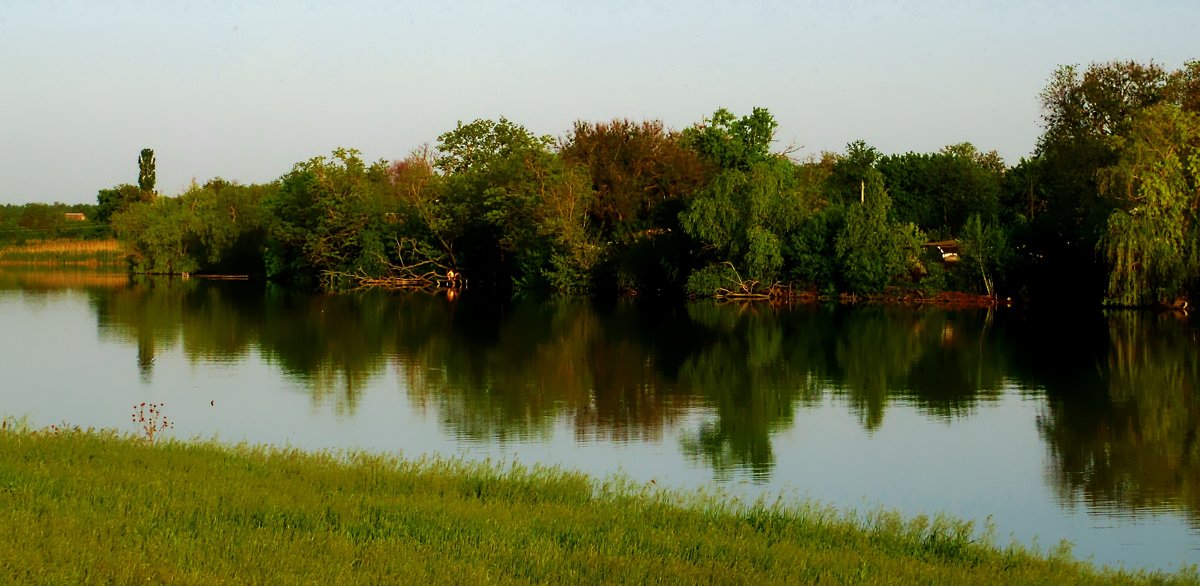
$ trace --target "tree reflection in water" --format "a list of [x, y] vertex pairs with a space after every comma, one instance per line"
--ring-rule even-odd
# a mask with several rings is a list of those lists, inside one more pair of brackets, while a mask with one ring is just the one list
[[1160, 315], [1129, 311], [1108, 313], [1105, 320], [1108, 346], [1105, 354], [1096, 361], [1097, 380], [1095, 386], [1071, 392], [1051, 392], [1037, 425], [1049, 449], [1048, 475], [1063, 502], [1072, 503], [1079, 497], [1092, 509], [1117, 513], [1148, 510], [1186, 510], [1192, 525], [1200, 527], [1200, 447], [1195, 439], [1200, 420], [1200, 346], [1197, 342], [1197, 329], [1168, 314]]
[[465, 295], [451, 302], [440, 296], [385, 294], [313, 296], [248, 284], [153, 280], [86, 289], [103, 334], [134, 346], [143, 378], [152, 379], [155, 354], [178, 347], [191, 361], [235, 361], [256, 351], [309, 392], [315, 404], [331, 403], [338, 412], [353, 416], [362, 391], [392, 370], [415, 408], [437, 416], [447, 432], [471, 442], [544, 441], [559, 424], [572, 428], [576, 441], [660, 442], [672, 429], [687, 456], [710, 467], [718, 477], [744, 474], [761, 480], [770, 476], [778, 459], [772, 436], [793, 427], [797, 410], [844, 404], [869, 434], [886, 423], [888, 410], [900, 405], [944, 422], [967, 416], [1010, 391], [1045, 400], [1037, 425], [1049, 452], [1047, 477], [1066, 503], [1080, 497], [1094, 508], [1123, 512], [1166, 507], [1187, 510], [1193, 520], [1200, 518], [1200, 449], [1195, 438], [1200, 419], [1200, 349], [1195, 326], [1170, 317], [1124, 311], [1072, 320], [1021, 313], [894, 307], [780, 307], [699, 302], [660, 305], [622, 301], [608, 304], [577, 300], [498, 302]]

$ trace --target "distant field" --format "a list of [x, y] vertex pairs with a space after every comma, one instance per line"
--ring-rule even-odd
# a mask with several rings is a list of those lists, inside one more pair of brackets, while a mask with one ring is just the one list
[[0, 246], [0, 265], [36, 265], [59, 266], [68, 265], [97, 266], [108, 265], [115, 266], [123, 264], [125, 253], [119, 242], [115, 239], [101, 240], [81, 240], [61, 239], [54, 240], [30, 242], [18, 245]]
[[553, 468], [532, 468], [431, 459], [408, 461], [388, 456], [317, 453], [192, 441], [149, 441], [107, 432], [50, 429], [33, 432], [9, 418], [0, 435], [0, 583], [370, 584], [487, 583], [616, 584], [1077, 584], [1196, 583], [1195, 570], [1179, 574], [1135, 574], [1096, 569], [1061, 553], [1038, 553], [981, 540], [971, 525], [947, 519], [905, 519], [893, 513], [844, 514], [810, 503], [737, 503], [699, 493], [675, 493], [617, 478], [599, 480]]

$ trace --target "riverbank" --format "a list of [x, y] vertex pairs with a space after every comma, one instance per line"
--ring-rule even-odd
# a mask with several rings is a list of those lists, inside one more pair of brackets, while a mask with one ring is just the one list
[[1101, 571], [1060, 554], [1048, 555], [979, 541], [969, 525], [949, 520], [903, 519], [889, 512], [855, 516], [804, 503], [739, 505], [698, 493], [675, 493], [614, 478], [601, 482], [564, 470], [432, 460], [409, 461], [365, 454], [339, 455], [263, 447], [227, 446], [212, 442], [148, 441], [108, 433], [71, 430], [16, 431], [0, 430], [0, 530], [8, 537], [0, 547], [0, 583], [152, 582], [157, 583], [417, 583], [549, 582], [554, 583], [1050, 583], [1196, 583], [1196, 576]]

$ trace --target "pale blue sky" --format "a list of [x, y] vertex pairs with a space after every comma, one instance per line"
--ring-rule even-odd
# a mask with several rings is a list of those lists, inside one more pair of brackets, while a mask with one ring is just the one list
[[1193, 0], [1147, 2], [1017, 1], [790, 2], [678, 1], [604, 2], [360, 2], [108, 1], [0, 0], [0, 204], [39, 201], [91, 202], [99, 188], [136, 180], [138, 151], [145, 146], [156, 150], [159, 190], [170, 195], [216, 175], [246, 183], [274, 180], [302, 160], [345, 146], [360, 149], [367, 159], [397, 159], [463, 120], [504, 116], [539, 133], [565, 136], [575, 120], [662, 119], [669, 127], [684, 128], [723, 106], [743, 115], [756, 105], [768, 108], [779, 121], [778, 149], [794, 143], [806, 154], [839, 149], [860, 137], [886, 153], [933, 150], [967, 140], [984, 150], [996, 149], [1010, 164], [1029, 154], [1040, 132], [1037, 94], [1057, 65], [1118, 59], [1153, 60], [1172, 69], [1200, 56], [1200, 2]]

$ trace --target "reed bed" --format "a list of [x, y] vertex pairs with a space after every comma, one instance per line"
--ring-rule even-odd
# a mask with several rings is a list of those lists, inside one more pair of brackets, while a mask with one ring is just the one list
[[32, 431], [18, 423], [0, 428], [0, 583], [327, 584], [432, 583], [901, 584], [989, 584], [1196, 583], [1196, 570], [1171, 574], [1099, 570], [1060, 551], [1044, 553], [990, 543], [968, 524], [944, 518], [905, 519], [894, 513], [842, 514], [810, 503], [772, 502], [741, 503], [699, 492], [670, 492], [617, 477], [599, 481], [562, 469], [441, 459], [410, 460], [362, 453], [310, 453], [284, 448], [224, 445], [207, 441], [148, 440], [109, 432], [56, 428]]
[[0, 265], [81, 265], [88, 266], [119, 265], [124, 263], [125, 252], [120, 242], [114, 239], [98, 240], [84, 240], [60, 239], [58, 240], [38, 241], [0, 247]]

